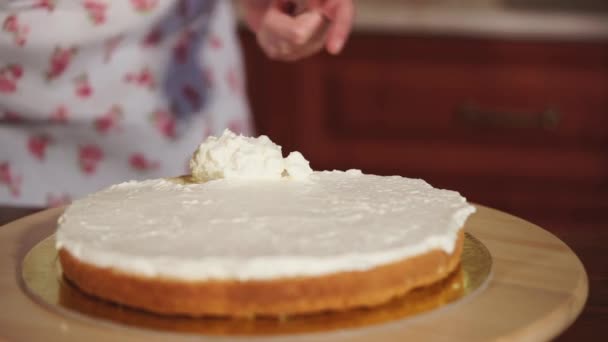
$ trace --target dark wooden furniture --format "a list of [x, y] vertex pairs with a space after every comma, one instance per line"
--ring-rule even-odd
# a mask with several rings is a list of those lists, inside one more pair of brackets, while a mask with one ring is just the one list
[[289, 150], [301, 150], [316, 169], [362, 168], [365, 172], [423, 178], [435, 186], [458, 190], [471, 200], [516, 214], [549, 229], [592, 227], [601, 229], [608, 225], [608, 127], [608, 41], [584, 42], [466, 38], [457, 36], [355, 33], [343, 54], [337, 58], [323, 55], [294, 64], [271, 62], [263, 56], [250, 33], [242, 32], [248, 70], [249, 91], [259, 133], [266, 134]]

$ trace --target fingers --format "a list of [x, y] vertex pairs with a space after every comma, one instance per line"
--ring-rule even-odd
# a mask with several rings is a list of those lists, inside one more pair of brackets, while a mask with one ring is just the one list
[[324, 44], [319, 44], [317, 37], [319, 33], [324, 27], [324, 20], [322, 15], [317, 11], [307, 11], [301, 14], [296, 17], [292, 17], [281, 10], [277, 5], [268, 9], [257, 32], [258, 41], [263, 50], [270, 58], [278, 60], [293, 60], [301, 56], [306, 56], [322, 49]]
[[292, 61], [309, 56], [325, 48], [330, 54], [337, 54], [341, 52], [350, 33], [354, 17], [354, 6], [352, 0], [273, 0], [258, 25], [257, 34], [258, 41], [263, 50], [271, 59], [287, 61]]
[[327, 0], [322, 7], [324, 16], [327, 16], [332, 23], [327, 37], [326, 48], [328, 52], [335, 55], [341, 52], [347, 40], [351, 30], [355, 14], [355, 10], [352, 0]]
[[312, 56], [312, 55], [316, 54], [324, 48], [326, 40], [327, 33], [329, 28], [328, 22], [325, 22], [321, 28], [317, 32], [308, 42], [297, 49], [292, 51], [288, 54], [284, 55], [281, 60], [286, 61], [295, 61]]

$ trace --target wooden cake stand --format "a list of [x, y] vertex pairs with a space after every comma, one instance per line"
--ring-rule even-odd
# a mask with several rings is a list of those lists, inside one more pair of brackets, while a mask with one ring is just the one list
[[[490, 208], [478, 206], [478, 212], [468, 220], [465, 230], [487, 247], [492, 257], [492, 273], [485, 287], [448, 306], [405, 319], [356, 328], [271, 337], [257, 336], [252, 339], [270, 338], [274, 341], [447, 341], [462, 340], [487, 341], [491, 340], [542, 341], [555, 337], [567, 328], [581, 312], [588, 294], [588, 280], [583, 265], [570, 248], [552, 234], [526, 221]], [[227, 337], [169, 333], [156, 330], [139, 328], [92, 319], [81, 319], [75, 315], [68, 315], [36, 300], [28, 293], [21, 271], [23, 260], [32, 248], [55, 232], [57, 219], [63, 209], [52, 209], [21, 219], [0, 228], [0, 339], [27, 341], [105, 341], [110, 340], [133, 341], [156, 341], [197, 339], [203, 341], [226, 340]], [[251, 341], [251, 336], [240, 337]]]

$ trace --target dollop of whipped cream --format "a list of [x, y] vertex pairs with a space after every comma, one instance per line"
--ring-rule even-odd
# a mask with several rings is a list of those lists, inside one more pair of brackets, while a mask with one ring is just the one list
[[287, 178], [297, 180], [306, 180], [313, 172], [307, 161], [300, 152], [293, 152], [283, 159], [281, 146], [277, 145], [264, 135], [254, 138], [236, 134], [226, 129], [220, 137], [210, 136], [194, 152], [189, 164], [192, 176], [196, 181], [203, 182], [218, 179], [263, 179], [267, 180]]

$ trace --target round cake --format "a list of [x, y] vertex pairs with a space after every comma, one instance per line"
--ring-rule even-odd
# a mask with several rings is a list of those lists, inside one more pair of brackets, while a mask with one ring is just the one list
[[[192, 160], [192, 176], [173, 179], [158, 179], [118, 184], [74, 202], [60, 218], [56, 241], [64, 276], [84, 292], [111, 301], [157, 313], [197, 316], [282, 316], [378, 305], [418, 287], [443, 279], [458, 266], [463, 242], [463, 226], [468, 216], [476, 210], [457, 192], [435, 189], [424, 181], [396, 176], [386, 177], [364, 174], [357, 170], [312, 172], [300, 153], [283, 158], [267, 151], [278, 149], [269, 140], [239, 137], [226, 132], [220, 139], [210, 140], [199, 147]], [[276, 176], [268, 176], [269, 167]]]

